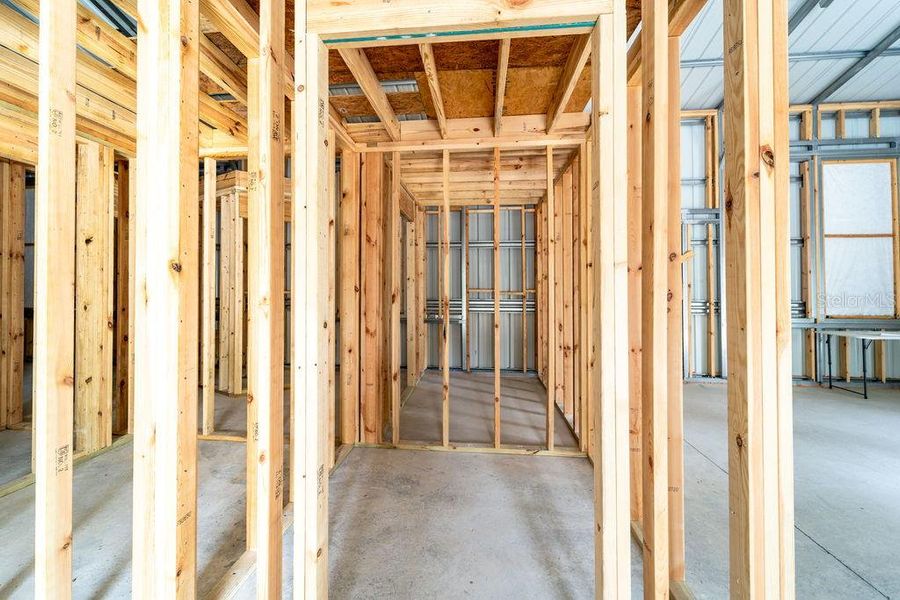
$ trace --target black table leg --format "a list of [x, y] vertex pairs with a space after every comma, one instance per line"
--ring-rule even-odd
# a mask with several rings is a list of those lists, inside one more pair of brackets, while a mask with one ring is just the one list
[[832, 364], [831, 341], [831, 334], [827, 333], [826, 334], [827, 361], [828, 367], [828, 375], [829, 389], [833, 389], [832, 374]]
[[861, 339], [862, 353], [862, 366], [863, 388], [863, 395], [864, 399], [867, 399], [867, 360], [866, 356], [868, 344], [867, 344], [865, 339]]

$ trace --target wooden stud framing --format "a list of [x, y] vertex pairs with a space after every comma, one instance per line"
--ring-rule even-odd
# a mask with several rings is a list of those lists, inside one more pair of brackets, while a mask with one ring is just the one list
[[881, 108], [876, 107], [871, 110], [869, 121], [869, 138], [876, 138], [881, 137]]
[[441, 90], [439, 82], [438, 72], [431, 43], [419, 44], [419, 49], [429, 90], [442, 138], [446, 138], [448, 133], [447, 122]]
[[565, 308], [564, 280], [565, 276], [564, 266], [563, 229], [563, 216], [566, 199], [563, 195], [563, 184], [561, 176], [554, 184], [554, 210], [552, 215], [553, 221], [551, 236], [554, 242], [550, 259], [554, 263], [555, 277], [551, 292], [555, 297], [554, 312], [551, 317], [551, 326], [555, 331], [555, 345], [550, 348], [552, 360], [556, 374], [554, 396], [555, 405], [565, 412], [565, 392], [568, 383], [565, 377], [565, 362], [564, 358], [565, 344], [564, 322]]
[[630, 596], [631, 542], [629, 531], [629, 434], [627, 245], [627, 162], [621, 149], [626, 147], [627, 128], [625, 3], [617, 2], [611, 14], [600, 16], [592, 36], [592, 120], [594, 124], [590, 155], [592, 263], [593, 284], [591, 337], [593, 342], [591, 395], [595, 398], [593, 440], [595, 531], [595, 563], [596, 597], [605, 599], [624, 598]]
[[494, 127], [494, 135], [498, 137], [502, 134], [502, 121], [505, 99], [505, 95], [511, 39], [505, 38], [500, 40], [496, 76], [495, 94]]
[[428, 350], [429, 346], [428, 342], [429, 328], [425, 322], [427, 316], [426, 285], [427, 250], [426, 245], [426, 218], [424, 209], [416, 209], [416, 230], [417, 238], [416, 243], [418, 256], [417, 261], [417, 286], [418, 304], [420, 312], [421, 326], [419, 330], [418, 341], [419, 347], [418, 354], [420, 362], [419, 367], [420, 376], [429, 366]]
[[341, 442], [347, 444], [359, 442], [360, 377], [360, 250], [360, 154], [344, 149], [341, 159], [341, 187], [340, 214], [341, 232], [340, 245], [340, 337], [340, 356]]
[[667, 322], [668, 202], [669, 111], [668, 26], [668, 3], [664, 0], [642, 2], [643, 144], [642, 222], [643, 226], [642, 274], [642, 360], [643, 508], [643, 567], [645, 598], [668, 598], [669, 592], [668, 428], [668, 389]]
[[522, 297], [522, 304], [521, 308], [522, 314], [521, 320], [522, 336], [522, 372], [527, 374], [528, 366], [528, 333], [527, 310], [528, 289], [527, 282], [527, 269], [526, 246], [525, 242], [526, 234], [526, 208], [523, 206], [520, 212], [520, 245], [521, 253], [520, 257], [521, 265]]
[[[261, 0], [259, 7], [259, 56], [248, 62], [249, 183], [248, 188], [248, 341], [247, 448], [248, 462], [254, 462], [253, 474], [248, 468], [248, 485], [255, 486], [254, 503], [248, 502], [248, 521], [254, 530], [257, 572], [256, 579], [257, 599], [281, 597], [284, 436], [283, 430], [284, 362], [284, 109], [283, 85], [285, 0]], [[328, 292], [326, 288], [319, 288], [320, 294]]]
[[137, 36], [141, 51], [138, 56], [138, 156], [154, 158], [137, 161], [135, 220], [136, 243], [135, 362], [134, 474], [132, 589], [134, 598], [191, 598], [195, 597], [196, 545], [198, 334], [199, 226], [198, 177], [198, 57], [199, 5], [181, 0], [139, 0], [141, 23]]
[[400, 187], [401, 169], [399, 152], [392, 153], [390, 200], [387, 225], [390, 262], [389, 269], [389, 277], [390, 321], [388, 345], [390, 351], [389, 380], [390, 392], [392, 440], [393, 445], [398, 445], [400, 440], [400, 397], [401, 393], [400, 370], [401, 356], [400, 352], [401, 340], [400, 336], [401, 294], [400, 286], [401, 270], [401, 234]]
[[501, 215], [500, 206], [500, 181], [501, 175], [500, 148], [493, 148], [493, 174], [494, 194], [492, 210], [493, 266], [492, 280], [493, 284], [493, 381], [494, 387], [493, 410], [493, 444], [495, 448], [499, 448], [501, 444], [501, 379], [500, 375], [501, 351], [500, 320], [501, 273], [500, 224]]
[[628, 129], [627, 151], [628, 155], [628, 227], [629, 363], [629, 433], [631, 501], [631, 522], [642, 523], [643, 508], [642, 501], [643, 450], [642, 429], [642, 401], [641, 397], [642, 375], [642, 314], [641, 310], [642, 284], [642, 246], [643, 234], [641, 218], [642, 212], [642, 109], [641, 105], [642, 89], [640, 85], [629, 85], [627, 89], [628, 103], [627, 107]]
[[213, 433], [215, 426], [215, 331], [216, 285], [215, 273], [216, 257], [216, 159], [206, 158], [204, 162], [204, 183], [201, 213], [201, 342], [200, 374], [202, 394], [201, 432], [205, 435]]
[[561, 327], [561, 338], [562, 378], [563, 406], [566, 417], [574, 423], [575, 411], [574, 381], [575, 377], [573, 348], [574, 344], [574, 308], [573, 304], [574, 282], [573, 243], [573, 219], [574, 183], [571, 165], [564, 172], [561, 179], [561, 193], [559, 211], [561, 218], [561, 243], [559, 247], [561, 284], [562, 301], [559, 307]]
[[407, 386], [411, 387], [417, 384], [419, 377], [418, 366], [419, 362], [418, 351], [418, 342], [419, 330], [423, 325], [420, 319], [417, 290], [417, 219], [405, 222], [406, 229], [404, 250], [405, 285], [406, 342]]
[[380, 372], [383, 354], [382, 335], [382, 299], [381, 282], [383, 271], [382, 251], [383, 245], [383, 159], [381, 154], [364, 154], [362, 166], [362, 216], [360, 238], [362, 244], [360, 262], [361, 296], [361, 340], [360, 367], [361, 438], [363, 442], [378, 443], [382, 441], [382, 417], [381, 410], [382, 384]]
[[448, 150], [444, 150], [442, 154], [443, 203], [441, 211], [441, 296], [442, 317], [441, 332], [442, 407], [442, 446], [449, 447], [449, 420], [450, 416], [449, 395], [450, 380], [449, 361], [450, 283], [450, 206], [449, 202], [450, 194], [450, 154]]
[[74, 447], [77, 454], [94, 452], [112, 443], [113, 290], [114, 274], [114, 217], [113, 196], [114, 178], [112, 149], [92, 142], [78, 144], [77, 151], [76, 196], [76, 268], [75, 299], [76, 303], [75, 374], [76, 378]]
[[118, 160], [115, 232], [115, 375], [113, 406], [113, 434], [123, 434], [132, 432], [133, 390], [133, 352], [132, 335], [133, 317], [131, 309], [133, 302], [133, 266], [132, 262], [134, 241], [131, 232], [133, 221], [130, 214], [133, 203], [134, 187], [131, 182], [135, 172], [129, 160]]
[[378, 116], [391, 139], [395, 141], [400, 140], [400, 125], [388, 99], [364, 51], [358, 48], [340, 48], [339, 53], [361, 88]]
[[[717, 257], [714, 239], [716, 228], [712, 223], [706, 226], [706, 292], [708, 304], [707, 325], [707, 374], [711, 377], [718, 377], [719, 353], [718, 320], [716, 317], [715, 304], [717, 272], [715, 268]], [[707, 116], [705, 120], [706, 134], [706, 159], [705, 163], [706, 177], [706, 208], [718, 208], [718, 159], [719, 151], [717, 131], [717, 120], [715, 116]], [[692, 318], [689, 308], [688, 319]], [[689, 320], [688, 326], [689, 330], [692, 324]]]
[[71, 599], [72, 563], [72, 453], [74, 389], [74, 355], [75, 141], [75, 101], [76, 3], [43, 2], [40, 8], [39, 73], [38, 156], [35, 204], [35, 231], [33, 397], [35, 492], [35, 599]]
[[725, 55], [725, 219], [727, 316], [730, 549], [730, 594], [740, 598], [793, 598], [795, 593], [793, 547], [793, 490], [790, 339], [789, 236], [786, 214], [788, 203], [789, 150], [787, 128], [787, 7], [784, 0], [726, 0], [724, 6], [724, 46], [735, 50]]
[[559, 123], [559, 118], [565, 111], [574, 90], [582, 74], [585, 65], [590, 55], [591, 47], [589, 33], [577, 38], [573, 48], [570, 52], [548, 109], [546, 130], [548, 134], [553, 132]]
[[545, 272], [546, 282], [545, 286], [546, 292], [545, 310], [546, 318], [546, 344], [547, 348], [545, 385], [547, 390], [546, 441], [547, 450], [554, 451], [555, 439], [555, 422], [557, 379], [558, 375], [556, 360], [557, 337], [556, 316], [557, 310], [555, 289], [557, 276], [555, 259], [557, 244], [554, 215], [557, 210], [556, 205], [553, 160], [554, 149], [548, 146], [546, 150], [546, 171], [547, 191], [546, 202], [543, 208], [546, 214], [545, 241], [546, 251]]
[[[304, 291], [293, 298], [292, 340], [293, 340], [291, 404], [296, 415], [297, 443], [290, 445], [294, 454], [292, 479], [302, 482], [302, 492], [295, 500], [293, 572], [295, 596], [309, 598], [326, 598], [328, 594], [328, 480], [328, 410], [334, 399], [328, 395], [328, 383], [333, 365], [328, 355], [334, 355], [334, 346], [329, 347], [327, 329], [334, 326], [334, 314], [319, 291], [333, 287], [334, 269], [329, 269], [325, 258], [330, 250], [333, 208], [334, 163], [329, 164], [327, 125], [328, 52], [321, 40], [307, 30], [307, 4], [298, 2], [295, 6], [294, 78], [297, 91], [294, 104], [293, 148], [307, 148], [304, 158], [293, 161], [293, 198], [306, 200], [292, 202], [292, 289]], [[370, 158], [378, 158], [378, 180], [380, 184], [382, 162], [379, 155]], [[371, 423], [366, 422], [366, 435]], [[375, 200], [366, 196], [366, 203]], [[367, 171], [371, 168], [367, 157]]]
[[24, 421], [23, 395], [24, 357], [25, 255], [24, 237], [25, 231], [25, 166], [20, 163], [0, 161], [0, 286], [4, 290], [0, 295], [0, 428], [20, 425]]
[[[667, 197], [668, 290], [667, 313], [668, 346], [667, 350], [668, 438], [668, 483], [669, 571], [670, 583], [684, 582], [685, 576], [684, 553], [684, 504], [683, 365], [683, 264], [681, 206], [681, 162], [680, 158], [681, 120], [673, 114], [668, 120]], [[668, 41], [668, 107], [673, 110], [681, 106], [680, 47], [681, 38], [669, 36]], [[688, 302], [688, 316], [690, 316], [690, 302]]]

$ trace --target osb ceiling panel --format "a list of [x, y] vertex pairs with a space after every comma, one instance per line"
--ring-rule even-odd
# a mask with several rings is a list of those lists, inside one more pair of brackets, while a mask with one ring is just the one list
[[393, 46], [366, 48], [364, 51], [372, 67], [376, 74], [389, 73], [423, 71], [423, 67], [419, 50], [417, 45], [404, 45], [402, 46]]
[[440, 83], [447, 118], [485, 117], [494, 115], [494, 107], [495, 72], [491, 70], [457, 70], [440, 73]]
[[433, 45], [436, 66], [439, 72], [443, 70], [461, 70], [496, 69], [499, 52], [499, 40], [487, 40], [485, 41], [439, 43]]
[[524, 115], [546, 113], [557, 85], [562, 69], [561, 67], [531, 67], [509, 70], [505, 99], [504, 115]]
[[423, 102], [422, 95], [418, 92], [405, 92], [401, 93], [387, 94], [388, 100], [396, 114], [417, 114], [425, 112], [425, 106]]
[[530, 67], [563, 66], [576, 40], [576, 36], [554, 36], [550, 37], [522, 38], [512, 39], [510, 47], [509, 68]]
[[363, 96], [333, 96], [329, 99], [331, 104], [343, 118], [354, 116], [371, 116], [376, 114], [368, 100]]

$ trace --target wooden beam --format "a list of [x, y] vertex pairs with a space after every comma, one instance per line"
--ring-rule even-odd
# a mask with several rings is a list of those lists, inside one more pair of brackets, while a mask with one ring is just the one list
[[510, 48], [511, 42], [509, 38], [500, 39], [497, 67], [496, 72], [495, 95], [495, 105], [493, 125], [494, 134], [497, 138], [501, 135], [503, 126], [503, 117]]
[[592, 303], [593, 379], [591, 392], [595, 399], [593, 440], [594, 454], [595, 566], [596, 596], [607, 599], [629, 597], [631, 588], [631, 539], [629, 531], [628, 456], [629, 452], [628, 435], [629, 395], [628, 379], [627, 208], [627, 162], [623, 148], [627, 148], [626, 43], [625, 3], [616, 3], [614, 14], [601, 16], [592, 36], [592, 119], [594, 126], [591, 144], [591, 221], [593, 280], [594, 287]]
[[544, 208], [546, 212], [546, 242], [547, 254], [545, 267], [546, 283], [546, 341], [547, 349], [546, 366], [547, 372], [545, 384], [547, 389], [546, 424], [546, 446], [548, 451], [554, 450], [555, 440], [555, 421], [557, 380], [559, 375], [555, 358], [556, 353], [558, 333], [556, 325], [557, 304], [555, 290], [557, 277], [555, 256], [557, 251], [557, 240], [555, 232], [555, 221], [554, 216], [557, 210], [555, 197], [553, 148], [548, 146], [546, 150], [546, 179], [547, 185], [546, 200]]
[[388, 99], [364, 51], [357, 48], [340, 48], [339, 53], [349, 69], [378, 116], [391, 139], [395, 141], [400, 140], [400, 124]]
[[114, 228], [113, 205], [114, 169], [112, 149], [92, 142], [77, 145], [76, 204], [76, 265], [75, 300], [76, 304], [75, 371], [76, 378], [74, 446], [76, 454], [94, 452], [112, 443], [113, 281], [113, 232]]
[[341, 434], [341, 443], [352, 444], [361, 441], [359, 435], [360, 386], [360, 251], [360, 154], [344, 150], [341, 157], [340, 242], [340, 322]]
[[389, 332], [390, 366], [390, 390], [392, 437], [392, 445], [398, 445], [400, 440], [400, 397], [401, 391], [400, 372], [401, 346], [400, 327], [401, 300], [400, 279], [401, 260], [400, 251], [401, 240], [400, 183], [401, 173], [399, 153], [393, 153], [392, 158], [390, 200], [387, 225], [390, 261], [389, 270], [390, 325]]
[[201, 357], [200, 374], [202, 394], [202, 409], [201, 430], [204, 435], [211, 435], [215, 428], [215, 346], [216, 279], [215, 275], [216, 257], [216, 159], [206, 158], [204, 162], [204, 183], [201, 213], [201, 334]]
[[[681, 208], [681, 121], [674, 112], [668, 120], [667, 139], [668, 154], [666, 178], [667, 198], [667, 242], [668, 252], [667, 282], [668, 287], [667, 304], [667, 337], [668, 447], [669, 582], [685, 582], [684, 488], [683, 379], [683, 320], [684, 316], [683, 287], [683, 251]], [[681, 106], [680, 49], [681, 37], [669, 36], [667, 45], [668, 63], [668, 108], [674, 111]], [[692, 250], [689, 243], [687, 252]]]
[[576, 86], [578, 83], [591, 52], [590, 35], [586, 34], [578, 37], [568, 57], [547, 112], [547, 132], [552, 133], [559, 122], [559, 117], [565, 112]]
[[241, 233], [243, 229], [238, 213], [238, 201], [236, 193], [227, 193], [220, 198], [220, 213], [218, 300], [218, 367], [217, 388], [223, 391], [230, 391], [230, 376], [232, 352], [234, 319], [232, 316], [235, 294], [233, 274], [236, 262], [233, 249], [237, 226], [241, 225]]
[[369, 35], [384, 36], [434, 32], [475, 30], [487, 28], [525, 26], [539, 24], [565, 24], [596, 20], [598, 15], [611, 12], [613, 4], [610, 0], [560, 0], [548, 4], [500, 5], [491, 0], [474, 0], [468, 3], [464, 11], [438, 0], [400, 0], [387, 4], [377, 0], [365, 0], [354, 2], [352, 6], [324, 0], [313, 0], [308, 3], [309, 29], [336, 43], [347, 37], [360, 37]]
[[[501, 364], [500, 309], [501, 283], [500, 215], [500, 179], [501, 175], [500, 148], [495, 148], [493, 152], [493, 168], [494, 188], [493, 209], [492, 213], [493, 263], [492, 283], [493, 291], [493, 381], [494, 387], [493, 410], [493, 430], [493, 444], [495, 448], [499, 448], [501, 444], [501, 383], [500, 372]], [[526, 285], [523, 279], [523, 290]]]
[[196, 124], [198, 117], [198, 5], [184, 0], [139, 0], [141, 24], [137, 35], [141, 50], [138, 56], [138, 158], [136, 218], [136, 262], [135, 345], [135, 384], [132, 590], [134, 598], [187, 598], [195, 596], [196, 565], [197, 491], [198, 298], [199, 265], [196, 251], [199, 241], [197, 165], [199, 153]]
[[[335, 401], [329, 394], [329, 372], [334, 366], [328, 355], [334, 355], [334, 346], [329, 347], [328, 328], [334, 327], [334, 315], [322, 293], [302, 293], [295, 297], [292, 322], [293, 368], [291, 404], [297, 415], [297, 431], [290, 449], [294, 454], [292, 478], [302, 483], [302, 498], [296, 499], [301, 509], [295, 517], [293, 566], [295, 593], [308, 598], [326, 598], [328, 594], [328, 472], [326, 463], [331, 453], [327, 447], [329, 406]], [[332, 289], [335, 269], [328, 267], [329, 241], [333, 242], [332, 228], [334, 197], [334, 164], [329, 162], [326, 106], [328, 102], [328, 52], [322, 41], [307, 29], [307, 5], [298, 2], [294, 8], [296, 97], [294, 103], [293, 148], [307, 148], [303, 159], [293, 161], [293, 199], [306, 198], [306, 203], [292, 202], [292, 289], [311, 291]]]
[[200, 9], [203, 16], [245, 56], [249, 59], [259, 56], [260, 47], [259, 43], [260, 17], [254, 9], [244, 0], [200, 0]]
[[419, 44], [419, 50], [424, 68], [424, 72], [427, 82], [434, 108], [435, 113], [440, 129], [442, 138], [447, 138], [447, 122], [441, 90], [439, 83], [438, 72], [434, 56], [432, 45], [429, 43]]
[[74, 348], [75, 150], [75, 104], [76, 2], [55, 3], [45, 2], [40, 11], [41, 26], [39, 44], [39, 133], [35, 219], [33, 397], [35, 472], [35, 599], [71, 599], [72, 565], [72, 452], [74, 389]]
[[449, 250], [450, 240], [450, 154], [448, 150], [443, 150], [442, 157], [443, 200], [441, 210], [441, 308], [442, 312], [441, 335], [440, 358], [442, 374], [442, 445], [447, 448], [450, 444], [449, 435], [449, 420], [450, 416], [449, 395], [450, 378], [449, 363], [450, 277], [450, 254]]
[[668, 467], [667, 449], [668, 427], [667, 395], [668, 391], [667, 323], [668, 187], [669, 128], [668, 11], [668, 0], [646, 0], [642, 5], [643, 143], [642, 222], [643, 226], [642, 275], [642, 365], [643, 501], [643, 567], [645, 596], [665, 599], [669, 594]]
[[787, 51], [787, 8], [785, 0], [726, 0], [724, 6], [724, 46], [735, 50], [725, 55], [725, 200], [724, 237], [728, 262], [725, 271], [728, 384], [730, 594], [735, 597], [794, 597], [793, 486], [791, 391], [790, 265], [788, 224], [782, 216], [788, 212], [789, 173]]

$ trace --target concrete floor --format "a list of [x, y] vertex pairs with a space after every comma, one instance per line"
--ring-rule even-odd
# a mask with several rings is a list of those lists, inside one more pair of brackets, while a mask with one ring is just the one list
[[[501, 378], [501, 443], [511, 445], [544, 446], [546, 442], [546, 413], [547, 393], [540, 381], [534, 375], [504, 374]], [[452, 442], [491, 445], [493, 441], [493, 405], [494, 381], [492, 373], [478, 372], [468, 373], [451, 371], [450, 384], [450, 438]], [[405, 441], [436, 442], [441, 441], [442, 376], [439, 370], [430, 370], [425, 372], [401, 410], [401, 439]], [[576, 448], [577, 442], [561, 412], [557, 410], [555, 419], [554, 436], [555, 445], [560, 448]]]
[[[355, 448], [332, 476], [330, 506], [331, 598], [592, 598], [591, 468], [585, 459], [430, 452]], [[900, 598], [900, 558], [894, 551], [900, 528], [900, 391], [878, 388], [868, 400], [837, 391], [797, 386], [795, 396], [796, 545], [798, 598]], [[727, 598], [727, 464], [724, 384], [689, 384], [685, 386], [685, 431], [687, 579], [697, 598]], [[130, 587], [131, 449], [130, 442], [75, 467], [75, 598], [126, 598]], [[244, 450], [242, 444], [201, 441], [198, 552], [198, 593], [206, 593], [242, 552], [244, 536]], [[33, 593], [33, 486], [0, 498], [0, 539], [5, 540], [0, 561], [0, 598], [30, 598]], [[641, 569], [638, 549], [633, 546], [632, 589], [639, 596]], [[285, 536], [285, 565], [291, 564], [291, 530]], [[250, 599], [254, 583], [251, 577], [240, 595]], [[286, 591], [292, 584], [289, 567], [285, 572]]]

